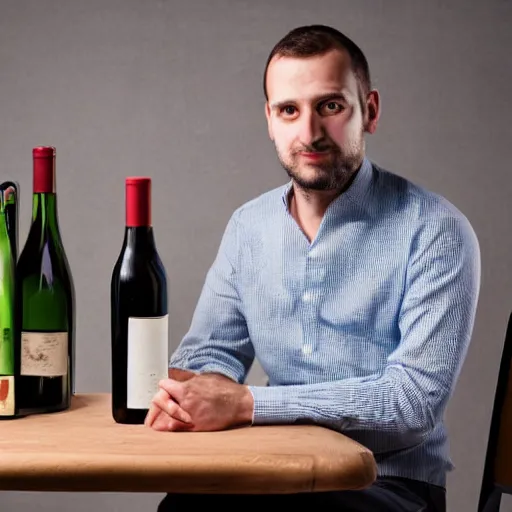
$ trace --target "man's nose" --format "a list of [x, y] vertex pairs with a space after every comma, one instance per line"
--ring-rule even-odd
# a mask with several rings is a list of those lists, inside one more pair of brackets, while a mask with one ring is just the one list
[[299, 128], [299, 141], [305, 146], [311, 146], [315, 142], [321, 139], [324, 135], [322, 124], [317, 112], [303, 112], [298, 121], [300, 123]]

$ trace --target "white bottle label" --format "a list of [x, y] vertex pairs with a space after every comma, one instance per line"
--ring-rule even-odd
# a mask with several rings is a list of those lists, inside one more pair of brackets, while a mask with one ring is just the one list
[[68, 371], [68, 332], [22, 332], [21, 343], [21, 375], [50, 377], [67, 375]]
[[127, 403], [128, 409], [149, 409], [153, 396], [157, 393], [159, 380], [167, 378], [168, 374], [168, 315], [160, 317], [140, 318], [129, 317], [128, 322]]
[[14, 397], [14, 384], [15, 384], [13, 376], [0, 376], [0, 416], [10, 416], [14, 415], [15, 408]]

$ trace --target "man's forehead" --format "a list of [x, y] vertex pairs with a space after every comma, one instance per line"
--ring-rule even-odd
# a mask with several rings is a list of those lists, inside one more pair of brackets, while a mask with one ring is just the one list
[[267, 88], [270, 105], [288, 100], [293, 101], [313, 101], [330, 94], [341, 94], [347, 97], [358, 94], [357, 79], [351, 68], [350, 59], [346, 59], [342, 53], [337, 51], [327, 54], [310, 57], [295, 57], [281, 56], [272, 60], [269, 66], [267, 76]]
[[269, 63], [267, 73], [291, 73], [299, 71], [304, 71], [308, 69], [321, 69], [344, 73], [351, 68], [351, 58], [347, 51], [340, 49], [333, 49], [326, 52], [319, 54], [307, 56], [296, 56], [282, 55], [278, 54], [273, 57]]
[[323, 90], [341, 91], [341, 89], [352, 89], [353, 85], [357, 88], [354, 72], [353, 74], [348, 53], [337, 50], [333, 50], [324, 54], [305, 57], [275, 56], [269, 64], [267, 74], [267, 91], [272, 95], [278, 94], [280, 96], [288, 91], [288, 95], [294, 91], [297, 95], [301, 90], [304, 95], [312, 95], [306, 92], [307, 89], [315, 90], [317, 94], [319, 88]]

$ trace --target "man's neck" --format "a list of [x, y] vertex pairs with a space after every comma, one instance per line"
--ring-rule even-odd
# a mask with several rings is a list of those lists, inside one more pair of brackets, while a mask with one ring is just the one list
[[310, 242], [315, 238], [324, 215], [330, 203], [341, 193], [339, 190], [321, 191], [317, 191], [305, 190], [299, 187], [294, 182], [292, 194], [290, 196], [290, 213], [307, 237]]
[[344, 186], [338, 189], [328, 190], [317, 190], [303, 189], [294, 182], [289, 200], [289, 205], [290, 213], [307, 237], [310, 242], [316, 237], [319, 228], [326, 211], [330, 204], [349, 187], [358, 171], [356, 171]]
[[312, 219], [317, 218], [321, 219], [324, 215], [328, 207], [333, 200], [341, 194], [340, 190], [317, 191], [315, 190], [305, 190], [294, 184], [293, 187], [293, 193], [291, 199], [293, 206], [302, 217]]

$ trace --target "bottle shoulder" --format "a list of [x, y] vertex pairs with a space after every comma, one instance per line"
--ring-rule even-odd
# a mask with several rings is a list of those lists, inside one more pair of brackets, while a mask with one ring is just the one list
[[34, 230], [29, 232], [25, 243], [19, 255], [17, 263], [17, 268], [21, 271], [34, 271], [34, 269], [40, 269], [44, 267], [49, 267], [56, 275], [66, 276], [67, 279], [71, 279], [71, 273], [66, 253], [60, 237], [56, 239], [54, 236], [50, 236], [47, 232]]
[[32, 222], [28, 232], [24, 246], [21, 252], [28, 248], [28, 250], [32, 251], [37, 248], [41, 249], [47, 244], [48, 244], [64, 252], [64, 246], [61, 234], [58, 228], [54, 229], [48, 225], [43, 225], [38, 222]]
[[127, 278], [127, 277], [140, 279], [144, 279], [150, 277], [157, 277], [160, 279], [166, 279], [166, 272], [161, 260], [157, 255], [150, 258], [133, 255], [126, 256], [119, 258], [115, 266], [115, 270], [119, 273], [121, 277]]

